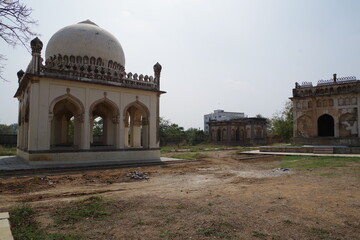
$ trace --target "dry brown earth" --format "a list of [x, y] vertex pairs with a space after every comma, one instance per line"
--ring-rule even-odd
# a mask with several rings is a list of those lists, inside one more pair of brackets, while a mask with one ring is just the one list
[[[280, 157], [270, 157], [248, 160], [240, 160], [243, 156], [236, 155], [234, 151], [215, 151], [205, 153], [208, 157], [195, 162], [138, 168], [95, 171], [78, 174], [36, 177], [0, 179], [0, 211], [8, 211], [13, 207], [25, 202], [31, 205], [36, 211], [36, 219], [51, 232], [58, 232], [84, 235], [86, 239], [352, 239], [360, 239], [360, 163], [355, 164], [351, 167], [341, 168], [320, 168], [304, 170], [274, 171], [279, 165]], [[108, 207], [110, 214], [101, 220], [87, 219], [73, 224], [57, 225], [50, 216], [54, 210], [64, 207], [71, 201], [87, 198], [93, 195], [98, 195], [110, 200]], [[128, 178], [125, 174], [135, 170], [146, 172], [150, 174], [150, 179], [141, 181]]]

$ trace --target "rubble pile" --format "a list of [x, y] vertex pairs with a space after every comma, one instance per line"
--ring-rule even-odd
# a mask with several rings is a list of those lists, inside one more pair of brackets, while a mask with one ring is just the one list
[[139, 171], [134, 171], [130, 173], [125, 174], [127, 175], [126, 176], [131, 178], [141, 180], [146, 180], [144, 179], [148, 180], [149, 179], [149, 175], [150, 174]]
[[288, 168], [276, 168], [271, 171], [276, 172], [283, 172], [290, 171], [290, 169]]

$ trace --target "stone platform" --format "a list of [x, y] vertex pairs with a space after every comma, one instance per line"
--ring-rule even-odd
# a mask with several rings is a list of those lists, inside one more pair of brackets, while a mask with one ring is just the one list
[[100, 162], [95, 162], [57, 163], [50, 163], [45, 161], [34, 164], [19, 157], [15, 156], [0, 156], [0, 177], [15, 176], [37, 175], [38, 174], [51, 172], [55, 173], [79, 171], [94, 170], [101, 170], [119, 168], [137, 167], [146, 166], [162, 165], [167, 164], [174, 163], [191, 162], [195, 160], [176, 159], [174, 158], [161, 157], [160, 159], [148, 160], [147, 161], [141, 160], [117, 161], [103, 160]]
[[306, 145], [302, 146], [264, 146], [260, 147], [260, 152], [274, 152], [293, 153], [303, 153], [324, 154], [360, 154], [360, 147], [336, 146], [338, 145]]

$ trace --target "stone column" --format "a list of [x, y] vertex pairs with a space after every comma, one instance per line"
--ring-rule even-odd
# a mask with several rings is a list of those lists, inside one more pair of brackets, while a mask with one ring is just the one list
[[38, 150], [38, 133], [40, 127], [42, 127], [38, 125], [39, 119], [38, 120], [39, 112], [39, 80], [37, 79], [33, 79], [31, 80], [30, 93], [30, 98], [29, 119], [29, 123], [28, 128], [29, 126], [28, 139], [28, 150]]
[[140, 147], [141, 145], [141, 122], [140, 120], [136, 121], [135, 119], [133, 126], [132, 127], [132, 146], [135, 147]]
[[142, 144], [143, 148], [149, 148], [149, 124], [147, 119], [145, 118], [143, 118], [142, 121], [142, 127], [141, 131], [143, 132], [141, 132]]
[[61, 119], [61, 128], [60, 126], [61, 132], [61, 137], [60, 142], [61, 144], [66, 143], [68, 143], [68, 121], [66, 117], [64, 115]]
[[[358, 133], [358, 137], [360, 137], [360, 123], [359, 125], [360, 119], [360, 109], [357, 107], [356, 109], [357, 111], [357, 121]], [[357, 106], [358, 106], [359, 106], [360, 100], [360, 95], [358, 95], [357, 100]]]

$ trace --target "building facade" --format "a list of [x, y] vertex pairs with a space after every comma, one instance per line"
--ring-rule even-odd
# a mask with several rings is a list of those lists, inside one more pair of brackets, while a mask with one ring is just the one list
[[359, 110], [360, 98], [360, 81], [353, 77], [337, 78], [335, 73], [331, 80], [320, 80], [315, 87], [309, 82], [305, 82], [301, 84], [296, 83], [293, 92], [293, 97], [291, 98], [293, 105], [293, 112], [294, 126], [293, 139], [294, 143], [301, 144], [330, 145], [337, 145], [360, 146], [360, 127], [359, 122], [360, 114]]
[[267, 131], [267, 122], [265, 118], [242, 118], [240, 119], [235, 119], [220, 121], [209, 121], [209, 137], [211, 142], [215, 144], [234, 145], [261, 145], [266, 144]]
[[204, 130], [205, 132], [209, 132], [209, 121], [221, 121], [235, 119], [244, 118], [245, 116], [245, 114], [244, 113], [236, 112], [226, 112], [223, 110], [214, 110], [214, 112], [209, 114], [204, 115]]
[[[154, 76], [125, 72], [125, 56], [121, 45], [114, 36], [91, 21], [87, 20], [64, 28], [55, 33], [49, 41], [46, 48], [44, 63], [41, 52], [43, 45], [41, 41], [37, 38], [31, 41], [32, 59], [26, 71], [18, 71], [19, 86], [15, 95], [19, 102], [19, 129], [17, 145], [19, 157], [32, 161], [69, 162], [82, 161], [97, 161], [112, 160], [117, 161], [140, 160], [152, 160], [160, 158], [159, 141], [159, 101], [160, 95], [165, 92], [160, 91], [160, 79], [161, 67], [158, 63], [153, 66]], [[94, 144], [93, 126], [95, 119], [102, 119], [102, 135], [98, 144]]]

